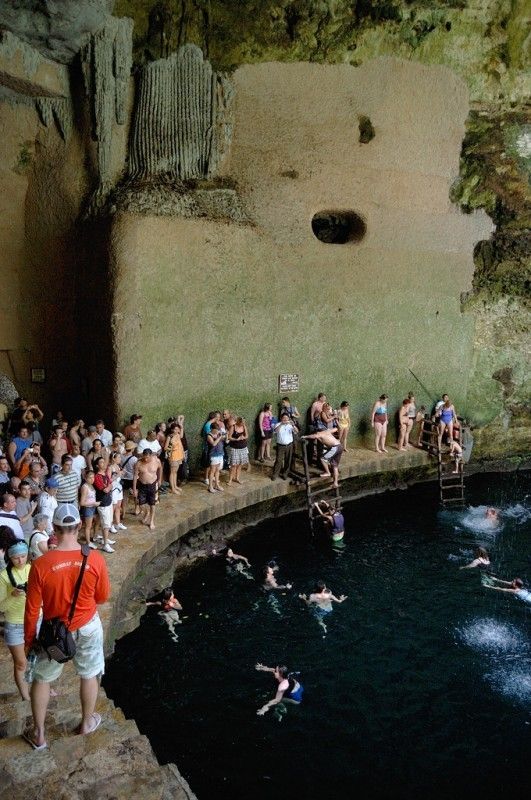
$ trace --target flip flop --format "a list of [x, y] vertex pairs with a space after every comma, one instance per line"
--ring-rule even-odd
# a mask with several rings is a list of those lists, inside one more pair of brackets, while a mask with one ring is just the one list
[[101, 724], [102, 723], [102, 719], [101, 715], [97, 713], [92, 713], [91, 717], [94, 722], [94, 726], [88, 731], [84, 734], [82, 735], [89, 735], [95, 732]]
[[31, 734], [32, 733], [23, 733], [22, 738], [31, 745], [32, 749], [36, 751], [41, 751], [45, 750], [48, 746], [46, 742], [41, 745], [37, 745]]

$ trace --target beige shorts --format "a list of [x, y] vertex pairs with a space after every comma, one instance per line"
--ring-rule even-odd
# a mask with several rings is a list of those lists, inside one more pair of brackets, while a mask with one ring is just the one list
[[[103, 649], [103, 631], [98, 612], [90, 621], [73, 633], [74, 640], [76, 644], [76, 652], [73, 661], [78, 676], [85, 679], [96, 677], [103, 674], [105, 665]], [[37, 682], [51, 682], [60, 677], [64, 665], [49, 659], [45, 653], [40, 653], [33, 668], [32, 679]]]

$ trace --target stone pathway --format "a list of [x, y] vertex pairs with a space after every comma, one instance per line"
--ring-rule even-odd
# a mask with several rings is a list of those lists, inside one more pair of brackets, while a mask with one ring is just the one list
[[[97, 709], [104, 721], [94, 734], [84, 737], [73, 734], [79, 722], [78, 682], [71, 664], [67, 664], [56, 687], [60, 694], [51, 700], [47, 728], [48, 750], [36, 754], [20, 736], [32, 721], [29, 703], [20, 700], [14, 686], [11, 660], [6, 647], [0, 645], [0, 795], [11, 800], [119, 800], [194, 800], [195, 796], [175, 765], [159, 766], [147, 738], [139, 733], [134, 720], [128, 720], [100, 688]], [[114, 641], [137, 624], [137, 617], [128, 625], [121, 611], [138, 573], [179, 538], [198, 527], [235, 511], [266, 501], [303, 491], [282, 480], [270, 481], [270, 469], [253, 463], [251, 472], [243, 474], [244, 485], [227, 487], [223, 493], [209, 494], [205, 485], [197, 481], [188, 483], [180, 497], [165, 496], [157, 508], [156, 530], [151, 532], [131, 515], [126, 516], [127, 531], [117, 535], [116, 553], [107, 557], [112, 589], [111, 600], [100, 609], [108, 655], [112, 652]], [[397, 472], [427, 466], [428, 456], [415, 448], [403, 453], [391, 448], [387, 456], [364, 450], [348, 451], [341, 462], [341, 481], [358, 476]]]

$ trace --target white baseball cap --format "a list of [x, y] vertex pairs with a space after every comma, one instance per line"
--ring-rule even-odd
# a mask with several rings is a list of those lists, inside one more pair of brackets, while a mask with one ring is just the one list
[[58, 526], [65, 527], [72, 527], [80, 524], [81, 521], [78, 509], [76, 506], [70, 503], [62, 503], [64, 504], [59, 504], [55, 510], [53, 517], [53, 523]]

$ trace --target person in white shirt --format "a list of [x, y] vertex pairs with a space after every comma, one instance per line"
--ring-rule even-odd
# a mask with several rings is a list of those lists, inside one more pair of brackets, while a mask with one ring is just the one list
[[7, 492], [3, 497], [2, 505], [0, 507], [0, 524], [10, 527], [17, 539], [24, 540], [24, 532], [20, 521], [15, 511], [16, 507], [16, 500], [15, 496]]
[[277, 440], [276, 457], [271, 480], [276, 480], [280, 474], [281, 479], [286, 480], [291, 466], [293, 455], [293, 449], [294, 435], [298, 432], [294, 423], [287, 412], [282, 412], [279, 423], [274, 428], [274, 432]]
[[49, 547], [48, 541], [49, 539], [49, 535], [47, 531], [48, 519], [44, 514], [36, 514], [33, 519], [34, 528], [29, 540], [29, 560], [33, 561], [48, 551]]
[[47, 524], [47, 532], [51, 535], [53, 531], [52, 522], [54, 512], [58, 505], [56, 497], [57, 489], [59, 485], [55, 478], [49, 478], [46, 482], [44, 491], [39, 496], [37, 506], [37, 512], [46, 516], [48, 521]]
[[98, 420], [95, 424], [97, 434], [97, 438], [101, 440], [104, 447], [111, 448], [113, 440], [113, 435], [110, 431], [105, 428], [103, 420]]
[[140, 440], [140, 441], [137, 445], [137, 453], [142, 454], [145, 449], [150, 449], [155, 455], [159, 454], [162, 448], [160, 443], [157, 438], [156, 432], [153, 430], [149, 430], [146, 435], [146, 438]]
[[86, 468], [86, 461], [85, 457], [81, 454], [81, 450], [80, 445], [76, 444], [72, 444], [72, 450], [71, 454], [72, 462], [72, 471], [78, 474], [81, 480], [84, 476], [84, 472]]

